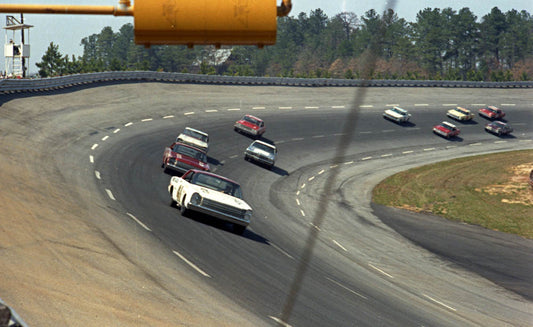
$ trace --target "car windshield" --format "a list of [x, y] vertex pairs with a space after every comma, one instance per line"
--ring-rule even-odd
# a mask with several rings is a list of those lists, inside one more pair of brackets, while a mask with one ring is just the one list
[[406, 112], [401, 109], [397, 108], [394, 108], [391, 110], [397, 113], [402, 115], [406, 115]]
[[185, 129], [183, 133], [186, 135], [187, 135], [202, 141], [205, 142], [207, 142], [208, 139], [206, 135], [199, 133], [195, 131], [189, 129]]
[[213, 190], [222, 192], [229, 195], [242, 199], [242, 192], [239, 184], [230, 181], [213, 175], [200, 173], [196, 173], [193, 177], [191, 182], [196, 185], [202, 186]]
[[456, 110], [461, 113], [467, 115], [470, 113], [465, 109], [461, 108], [457, 108]]
[[495, 122], [493, 123], [495, 127], [505, 128], [503, 127], [507, 126], [503, 123], [499, 122]]
[[259, 121], [249, 116], [245, 116], [244, 115], [243, 120], [251, 123], [255, 125], [259, 125]]
[[259, 149], [265, 151], [269, 153], [274, 153], [274, 149], [264, 144], [258, 142], [254, 142], [252, 145], [252, 149]]
[[177, 144], [173, 147], [172, 151], [177, 153], [197, 159], [202, 162], [207, 162], [207, 155], [203, 152], [194, 148], [179, 144]]

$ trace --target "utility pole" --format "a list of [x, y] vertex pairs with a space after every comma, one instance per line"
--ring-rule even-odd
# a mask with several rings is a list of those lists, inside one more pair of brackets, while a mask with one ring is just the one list
[[[26, 76], [26, 71], [25, 58], [26, 57], [22, 56], [21, 61], [22, 73], [22, 77], [25, 78]], [[24, 45], [25, 43], [24, 29], [21, 29], [21, 34], [22, 32], [21, 39], [21, 44]], [[22, 12], [21, 14], [21, 23], [23, 26], [24, 22], [24, 20]]]

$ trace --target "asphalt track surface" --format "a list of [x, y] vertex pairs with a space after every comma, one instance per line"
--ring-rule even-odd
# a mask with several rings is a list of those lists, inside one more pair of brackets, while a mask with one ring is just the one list
[[[168, 282], [181, 283], [170, 271], [194, 283], [214, 300], [204, 304], [224, 313], [228, 302], [244, 317], [253, 317], [249, 325], [275, 325], [279, 322], [291, 288], [298, 284], [295, 305], [286, 324], [294, 326], [528, 326], [533, 321], [532, 290], [532, 241], [474, 226], [467, 226], [432, 217], [370, 205], [371, 188], [386, 176], [408, 168], [451, 158], [501, 151], [533, 148], [533, 98], [529, 90], [506, 90], [407, 88], [368, 88], [355, 121], [345, 121], [355, 95], [354, 88], [314, 88], [213, 86], [149, 83], [133, 83], [78, 89], [23, 98], [22, 103], [41, 107], [40, 119], [46, 120], [46, 106], [61, 104], [64, 108], [53, 113], [68, 116], [68, 132], [62, 132], [63, 139], [56, 157], [62, 179], [80, 184], [91, 194], [86, 202], [111, 216], [112, 231], [105, 233], [134, 266], [151, 266], [150, 277], [171, 296], [179, 296], [166, 286]], [[177, 209], [171, 207], [166, 187], [170, 177], [160, 167], [163, 150], [186, 125], [210, 133], [209, 161], [213, 171], [241, 182], [247, 202], [254, 208], [254, 220], [242, 236], [232, 233], [231, 226], [200, 215], [181, 217]], [[503, 107], [515, 131], [511, 137], [498, 138], [482, 130], [487, 120], [477, 117], [470, 123], [457, 123], [462, 132], [458, 139], [448, 140], [431, 134], [431, 126], [446, 119], [445, 110], [457, 105], [475, 109], [484, 103]], [[243, 160], [243, 151], [252, 140], [233, 131], [232, 124], [246, 112], [264, 118], [268, 130], [262, 139], [278, 144], [279, 158], [273, 171]], [[383, 119], [382, 111], [395, 103], [413, 113], [411, 124], [399, 125]], [[317, 234], [312, 257], [302, 278], [295, 281], [296, 270], [312, 230]], [[332, 159], [346, 123], [356, 130], [344, 156], [335, 166]], [[319, 202], [325, 183], [336, 176], [326, 204]], [[84, 219], [105, 231], [106, 220], [90, 215]], [[315, 225], [318, 205], [327, 205], [326, 214], [320, 226]], [[201, 323], [183, 320], [178, 325], [215, 325], [215, 320]], [[16, 108], [17, 100], [11, 99], [2, 103], [3, 108]]]

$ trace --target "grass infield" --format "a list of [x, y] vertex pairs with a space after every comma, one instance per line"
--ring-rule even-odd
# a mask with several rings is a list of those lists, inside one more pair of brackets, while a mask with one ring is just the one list
[[523, 150], [455, 159], [415, 168], [395, 174], [378, 184], [373, 191], [373, 202], [380, 204], [421, 212], [427, 212], [442, 216], [449, 219], [482, 226], [490, 229], [514, 234], [533, 239], [533, 190], [529, 185], [529, 179], [530, 173], [533, 168], [533, 150]]

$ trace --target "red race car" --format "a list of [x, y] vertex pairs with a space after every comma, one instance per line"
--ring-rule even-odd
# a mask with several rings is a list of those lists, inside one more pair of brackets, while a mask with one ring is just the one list
[[207, 156], [205, 152], [194, 147], [179, 142], [175, 142], [170, 146], [165, 148], [163, 159], [162, 167], [165, 171], [172, 170], [182, 173], [184, 173], [191, 169], [197, 169], [205, 171], [211, 170], [207, 161]]
[[494, 106], [490, 106], [483, 108], [479, 109], [479, 115], [492, 120], [495, 119], [500, 119], [504, 117], [505, 117], [505, 113], [500, 109]]
[[454, 137], [459, 135], [460, 131], [455, 125], [445, 121], [443, 121], [443, 122], [433, 127], [433, 132], [438, 135], [448, 138]]
[[265, 124], [264, 124], [263, 120], [259, 118], [252, 115], [247, 114], [243, 117], [234, 124], [234, 130], [238, 132], [244, 133], [252, 136], [253, 137], [257, 138], [261, 137], [266, 130]]

